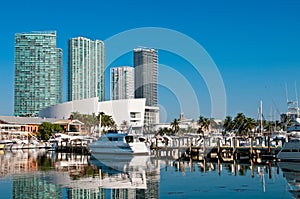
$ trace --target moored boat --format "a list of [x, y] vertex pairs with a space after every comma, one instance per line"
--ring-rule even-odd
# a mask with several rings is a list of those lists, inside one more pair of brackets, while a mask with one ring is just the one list
[[90, 150], [91, 150], [92, 155], [95, 154], [109, 154], [130, 155], [150, 155], [150, 148], [144, 140], [144, 138], [142, 138], [136, 135], [132, 134], [129, 134], [130, 130], [126, 133], [114, 132], [110, 132], [103, 135], [95, 142], [93, 142], [88, 145]]
[[290, 141], [285, 143], [283, 147], [279, 152], [276, 157], [282, 161], [300, 161], [300, 140], [296, 139], [294, 140], [290, 140]]

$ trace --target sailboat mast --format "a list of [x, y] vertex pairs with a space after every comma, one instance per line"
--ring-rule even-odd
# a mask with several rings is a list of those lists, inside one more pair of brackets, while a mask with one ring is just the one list
[[297, 116], [295, 117], [299, 117], [299, 113], [298, 100], [298, 96], [297, 91], [296, 80], [295, 82], [295, 87], [296, 101], [296, 112]]
[[261, 136], [262, 134], [263, 123], [262, 120], [262, 100], [260, 100], [260, 124]]

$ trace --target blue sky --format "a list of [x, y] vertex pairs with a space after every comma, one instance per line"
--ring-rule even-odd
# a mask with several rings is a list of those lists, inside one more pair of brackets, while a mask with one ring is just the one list
[[[94, 39], [104, 40], [118, 33], [131, 29], [145, 27], [157, 27], [166, 28], [180, 32], [190, 37], [202, 45], [218, 67], [225, 86], [227, 101], [227, 115], [235, 116], [237, 112], [242, 112], [249, 117], [257, 118], [259, 102], [262, 98], [265, 118], [269, 118], [271, 111], [279, 118], [279, 113], [287, 111], [285, 86], [288, 87], [289, 98], [296, 98], [295, 81], [299, 95], [300, 49], [300, 1], [285, 0], [287, 1], [271, 0], [261, 1], [257, 0], [245, 1], [234, 0], [190, 1], [145, 1], [141, 0], [123, 1], [112, 0], [108, 1], [93, 0], [83, 1], [65, 1], [51, 0], [39, 1], [35, 0], [27, 1], [6, 1], [0, 8], [1, 27], [0, 36], [0, 115], [13, 115], [14, 44], [14, 33], [41, 30], [57, 30], [57, 47], [64, 49], [63, 83], [64, 91], [63, 95], [65, 100], [67, 95], [66, 91], [67, 67], [67, 40], [73, 37], [82, 36]], [[190, 103], [188, 108], [184, 110], [179, 110], [178, 94], [174, 93], [167, 88], [159, 85], [159, 103], [165, 113], [161, 119], [169, 121], [179, 116], [180, 111], [185, 113], [186, 117], [196, 119], [199, 114], [211, 117], [211, 103], [207, 86], [201, 77], [196, 75], [190, 63], [183, 59], [169, 52], [159, 51], [159, 63], [166, 65], [182, 74], [190, 83], [197, 97], [200, 113], [191, 112], [197, 105]], [[115, 61], [113, 65], [132, 65], [132, 54], [128, 53]], [[181, 83], [162, 72], [160, 78], [168, 78], [180, 87]], [[189, 95], [183, 96], [185, 101], [189, 103]], [[108, 91], [105, 98], [109, 98]]]

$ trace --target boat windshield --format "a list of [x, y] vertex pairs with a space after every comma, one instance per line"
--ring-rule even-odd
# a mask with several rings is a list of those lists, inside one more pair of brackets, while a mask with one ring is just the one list
[[112, 141], [114, 142], [119, 141], [123, 141], [125, 135], [119, 134], [106, 134], [102, 135], [99, 139], [101, 141]]
[[127, 143], [132, 143], [134, 141], [133, 136], [126, 136], [125, 139]]

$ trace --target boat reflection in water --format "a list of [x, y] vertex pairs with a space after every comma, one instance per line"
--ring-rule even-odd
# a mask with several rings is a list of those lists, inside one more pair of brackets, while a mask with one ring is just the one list
[[98, 167], [99, 168], [100, 182], [100, 187], [107, 189], [145, 189], [146, 191], [149, 181], [147, 181], [147, 177], [152, 176], [156, 174], [157, 182], [159, 178], [159, 171], [152, 161], [151, 162], [150, 156], [140, 156], [118, 155], [113, 156], [103, 154], [100, 156], [99, 154], [97, 157], [91, 156], [90, 163]]
[[292, 196], [295, 198], [300, 198], [300, 162], [277, 162], [278, 165], [282, 171], [285, 178], [286, 178], [288, 185], [288, 191], [291, 192]]
[[66, 153], [56, 153], [53, 151], [14, 151], [14, 153], [5, 150], [0, 156], [0, 181], [12, 184], [11, 190], [4, 190], [8, 194], [6, 198], [121, 198], [152, 198], [153, 196], [158, 199], [158, 185], [160, 172], [149, 156], [136, 156], [120, 157], [114, 156], [114, 158], [108, 157], [102, 157], [102, 159], [96, 159], [87, 155], [83, 155]]

